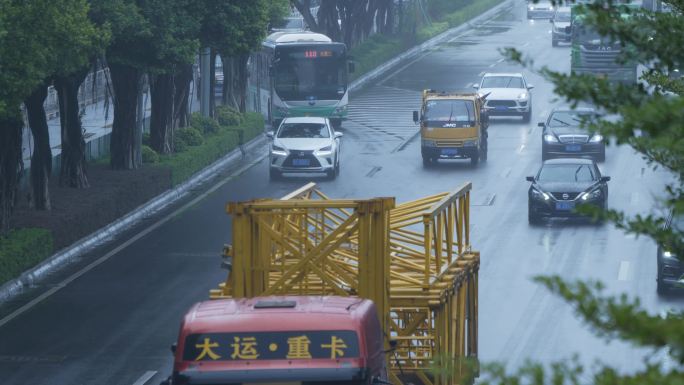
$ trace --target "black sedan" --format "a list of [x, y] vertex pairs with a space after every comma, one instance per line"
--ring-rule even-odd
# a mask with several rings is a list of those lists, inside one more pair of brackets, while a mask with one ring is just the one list
[[[684, 288], [684, 265], [672, 251], [664, 249], [662, 246], [658, 246], [657, 253], [657, 294], [664, 294], [669, 290], [674, 287]], [[684, 216], [671, 216], [667, 223], [667, 227], [671, 227], [684, 232]]]
[[545, 161], [536, 176], [528, 176], [527, 180], [532, 182], [528, 194], [528, 219], [530, 224], [535, 224], [540, 222], [542, 218], [559, 217], [577, 217], [581, 215], [574, 211], [576, 207], [582, 204], [589, 204], [605, 209], [608, 201], [608, 188], [607, 183], [611, 177], [602, 176], [597, 165], [593, 160], [585, 159], [556, 159]]
[[563, 107], [553, 109], [546, 122], [540, 122], [538, 125], [543, 128], [542, 137], [542, 160], [560, 157], [589, 157], [601, 162], [605, 160], [605, 142], [603, 136], [597, 133], [591, 134], [581, 126], [586, 123], [599, 116], [593, 108], [574, 108]]

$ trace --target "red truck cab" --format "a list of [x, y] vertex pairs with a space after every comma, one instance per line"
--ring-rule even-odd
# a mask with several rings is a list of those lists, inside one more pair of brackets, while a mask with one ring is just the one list
[[173, 385], [244, 384], [250, 383], [288, 385], [337, 384], [352, 385], [387, 381], [387, 372], [382, 331], [376, 308], [372, 301], [355, 297], [319, 296], [279, 296], [242, 299], [211, 300], [196, 304], [189, 310], [181, 324], [178, 341], [174, 350], [174, 373], [165, 383]]

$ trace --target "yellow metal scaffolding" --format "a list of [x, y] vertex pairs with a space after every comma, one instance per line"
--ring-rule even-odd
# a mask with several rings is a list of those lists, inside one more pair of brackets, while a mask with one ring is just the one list
[[[443, 193], [396, 205], [394, 198], [377, 198], [362, 200], [330, 199], [311, 183], [278, 200], [260, 200], [228, 204], [226, 210], [233, 218], [233, 245], [225, 249], [226, 256], [232, 259], [231, 271], [226, 281], [210, 292], [211, 298], [237, 298], [286, 294], [360, 296], [374, 301], [386, 331], [388, 347], [389, 339], [396, 340], [396, 349], [389, 362], [392, 369], [390, 376], [393, 383], [402, 384], [407, 378], [427, 385], [460, 384], [464, 371], [462, 358], [477, 358], [478, 286], [479, 252], [472, 250], [470, 243], [469, 214], [471, 185], [467, 184], [450, 193]], [[449, 370], [433, 370], [436, 364]]]

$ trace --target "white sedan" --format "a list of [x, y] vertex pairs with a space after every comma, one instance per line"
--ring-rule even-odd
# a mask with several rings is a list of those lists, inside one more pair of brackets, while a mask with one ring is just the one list
[[297, 118], [285, 118], [275, 132], [268, 132], [267, 136], [272, 139], [269, 150], [270, 179], [278, 179], [284, 173], [325, 173], [330, 179], [334, 179], [339, 173], [340, 149], [340, 139], [344, 134], [333, 130], [329, 119], [320, 117], [301, 117]]
[[479, 94], [486, 98], [485, 108], [490, 115], [518, 115], [522, 116], [524, 122], [529, 122], [531, 117], [532, 109], [532, 99], [530, 91], [535, 86], [528, 84], [522, 73], [485, 73], [479, 84], [474, 84], [473, 87], [479, 90]]

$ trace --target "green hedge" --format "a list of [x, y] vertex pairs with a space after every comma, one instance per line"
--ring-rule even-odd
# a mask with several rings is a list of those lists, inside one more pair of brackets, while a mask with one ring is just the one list
[[442, 33], [450, 29], [458, 26], [477, 16], [496, 5], [500, 4], [504, 0], [472, 0], [469, 5], [465, 6], [459, 10], [445, 15], [439, 20], [434, 21], [431, 25], [425, 26], [418, 30], [415, 37], [407, 36], [399, 37], [376, 34], [350, 50], [350, 55], [355, 59], [357, 71], [350, 76], [355, 79], [410, 48]]
[[264, 131], [264, 120], [262, 115], [257, 113], [246, 113], [244, 117], [244, 123], [238, 126], [221, 126], [216, 133], [205, 133], [203, 144], [196, 146], [189, 146], [184, 151], [160, 156], [160, 160], [159, 165], [169, 167], [171, 171], [172, 184], [176, 185], [186, 180], [194, 174], [222, 157], [237, 147], [240, 143], [241, 135], [244, 144]]
[[0, 284], [4, 283], [19, 276], [23, 272], [41, 262], [51, 255], [53, 251], [53, 239], [49, 230], [43, 229], [31, 228], [29, 229], [19, 229], [13, 230], [5, 237], [0, 237]]

